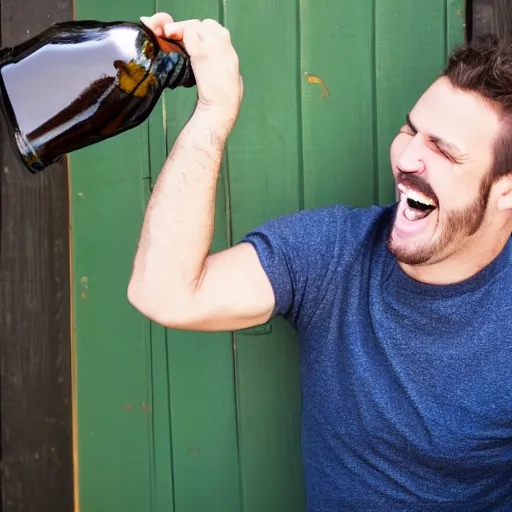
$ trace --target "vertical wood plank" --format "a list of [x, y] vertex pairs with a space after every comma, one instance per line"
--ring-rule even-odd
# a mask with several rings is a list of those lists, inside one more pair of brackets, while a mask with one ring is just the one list
[[510, 42], [512, 39], [512, 6], [509, 0], [472, 0], [471, 4], [467, 7], [470, 8], [469, 14], [472, 14], [472, 19], [468, 21], [472, 24], [472, 34], [475, 38], [489, 33], [496, 34], [505, 41]]
[[[148, 128], [145, 124], [118, 136], [70, 155], [72, 222], [73, 245], [74, 323], [76, 335], [76, 368], [80, 505], [82, 511], [107, 512], [115, 511], [134, 512], [155, 510], [155, 480], [150, 323], [131, 307], [125, 296], [147, 197], [144, 178], [149, 170]], [[76, 19], [119, 20], [138, 21], [139, 16], [155, 9], [152, 0], [117, 0], [106, 2], [99, 0], [76, 0]]]
[[[203, 333], [168, 330], [164, 339], [162, 330], [154, 331], [153, 342], [161, 357], [163, 343], [167, 345], [167, 374], [169, 394], [174, 500], [176, 512], [183, 512], [204, 510], [224, 512], [240, 512], [240, 492], [233, 349], [232, 333]], [[189, 90], [179, 89], [166, 92], [164, 118], [167, 134], [167, 154], [193, 110], [197, 91], [195, 88]], [[218, 187], [215, 215], [215, 230], [212, 251], [216, 252], [229, 246], [231, 238], [229, 219], [229, 177], [227, 163], [225, 158]], [[220, 4], [199, 0], [192, 2], [185, 0], [158, 0], [157, 10], [169, 12], [175, 19], [210, 18], [223, 22], [223, 11]], [[166, 155], [162, 154], [160, 160], [154, 159], [151, 169], [154, 181]], [[155, 373], [155, 378], [162, 380], [162, 376]]]
[[[152, 385], [153, 413], [154, 485], [153, 494], [154, 512], [174, 512], [173, 455], [171, 440], [172, 436], [170, 410], [170, 396], [168, 366], [168, 351], [166, 329], [158, 324], [150, 323]], [[148, 200], [154, 180], [151, 172], [161, 167], [167, 153], [167, 145], [165, 137], [163, 107], [166, 99], [162, 98], [161, 102], [152, 113], [148, 121], [149, 167], [145, 184], [146, 197]]]
[[[19, 162], [9, 142], [5, 119], [2, 114], [0, 156], [0, 316], [2, 497], [1, 508], [4, 512], [47, 512], [56, 510], [67, 512], [73, 511], [73, 477], [70, 332], [69, 307], [69, 278], [68, 179], [65, 159], [55, 164], [44, 173], [35, 176], [28, 173]], [[49, 26], [51, 22], [69, 19], [72, 15], [71, 1], [37, 0], [2, 0], [1, 5], [1, 46], [10, 46], [21, 43]]]
[[430, 84], [436, 79], [446, 61], [446, 11], [445, 0], [429, 0], [429, 2], [412, 2], [408, 0], [376, 0], [375, 28], [376, 32], [376, 109], [378, 140], [379, 202], [386, 204], [395, 200], [395, 187], [391, 172], [389, 157], [390, 146], [399, 129], [404, 122], [405, 116]]
[[374, 114], [374, 30], [372, 1], [328, 0], [321, 2], [306, 0], [301, 5], [302, 103], [304, 143], [304, 184], [305, 204], [307, 208], [323, 206], [339, 203], [357, 206], [367, 206], [378, 200], [375, 193], [377, 182], [374, 157], [376, 148]]
[[[226, 4], [226, 21], [239, 56], [244, 83], [244, 98], [239, 118], [228, 143], [233, 240], [237, 241], [247, 232], [270, 218], [299, 210], [303, 205], [303, 186], [299, 83], [302, 79], [299, 58], [299, 33], [298, 29], [299, 3], [294, 0], [261, 0], [250, 2], [228, 0]], [[241, 472], [244, 512], [264, 512], [301, 511], [305, 507], [300, 440], [300, 415], [299, 354], [295, 333], [281, 319], [273, 320], [271, 332], [258, 336], [236, 333], [236, 362]]]
[[[447, 46], [446, 51], [447, 55], [453, 50], [455, 46], [462, 44], [466, 38], [466, 2], [462, 0], [446, 0], [446, 6], [447, 32], [446, 36]], [[509, 14], [510, 21], [512, 21], [512, 8]], [[510, 27], [510, 22], [506, 25]]]

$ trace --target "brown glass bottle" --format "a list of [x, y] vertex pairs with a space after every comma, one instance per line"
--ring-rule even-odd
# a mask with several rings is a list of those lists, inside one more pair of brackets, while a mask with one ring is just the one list
[[192, 87], [195, 82], [188, 55], [178, 41], [163, 42], [164, 51], [152, 32], [142, 24], [122, 22], [75, 21], [55, 24], [37, 36], [13, 48], [4, 48], [0, 54], [0, 83], [1, 105], [9, 121], [12, 141], [26, 168], [32, 172], [41, 171], [61, 156], [112, 137], [142, 123], [148, 117], [165, 88]]

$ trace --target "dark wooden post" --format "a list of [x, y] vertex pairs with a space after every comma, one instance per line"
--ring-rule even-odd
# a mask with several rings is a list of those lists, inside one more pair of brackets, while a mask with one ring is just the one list
[[497, 34], [501, 38], [512, 43], [512, 3], [508, 0], [474, 0], [471, 2], [472, 12], [472, 31], [473, 37], [477, 37], [489, 33]]
[[[39, 175], [30, 175], [18, 162], [6, 137], [4, 125], [0, 147], [1, 216], [0, 221], [0, 311], [2, 512], [69, 512], [73, 510], [73, 465], [71, 375], [68, 178], [65, 162], [59, 163]], [[1, 0], [1, 46], [12, 46], [28, 39], [54, 22], [73, 19], [72, 0]], [[33, 76], [34, 94], [37, 94], [37, 76]]]

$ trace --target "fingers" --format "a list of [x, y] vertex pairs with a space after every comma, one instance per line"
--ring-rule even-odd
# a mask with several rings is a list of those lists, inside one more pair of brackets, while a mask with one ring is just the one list
[[185, 30], [192, 28], [196, 25], [200, 24], [199, 20], [185, 20], [187, 21], [175, 22], [170, 22], [165, 24], [163, 28], [164, 36], [170, 39], [182, 40], [184, 36]]
[[183, 21], [166, 23], [163, 28], [164, 36], [171, 39], [176, 39], [180, 40], [183, 39], [185, 31], [189, 34], [193, 34], [200, 39], [204, 39], [205, 29], [207, 33], [214, 33], [223, 36], [229, 36], [229, 31], [213, 19], [206, 19], [202, 21], [195, 19]]
[[160, 12], [155, 14], [150, 17], [141, 16], [139, 20], [151, 30], [158, 36], [163, 36], [164, 32], [163, 27], [167, 24], [171, 23], [175, 20], [169, 14], [162, 12]]
[[204, 28], [221, 36], [229, 38], [230, 35], [228, 30], [215, 20], [211, 19], [206, 19], [202, 22], [196, 19], [176, 22], [168, 13], [160, 12], [148, 17], [140, 17], [141, 22], [145, 25], [158, 37], [166, 38], [176, 40], [182, 40], [184, 37], [185, 30], [189, 30], [191, 33], [195, 33], [201, 40], [201, 33]]

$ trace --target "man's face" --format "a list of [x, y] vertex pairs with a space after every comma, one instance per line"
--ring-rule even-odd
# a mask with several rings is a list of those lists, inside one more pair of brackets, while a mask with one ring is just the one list
[[394, 224], [389, 239], [390, 250], [401, 262], [411, 265], [431, 264], [443, 260], [463, 248], [474, 234], [485, 228], [485, 221], [490, 188], [490, 170], [492, 163], [493, 141], [499, 132], [500, 124], [498, 116], [493, 109], [476, 95], [456, 89], [444, 78], [440, 78], [429, 88], [414, 107], [405, 124], [391, 146], [391, 161], [393, 172], [400, 194], [400, 199]]

